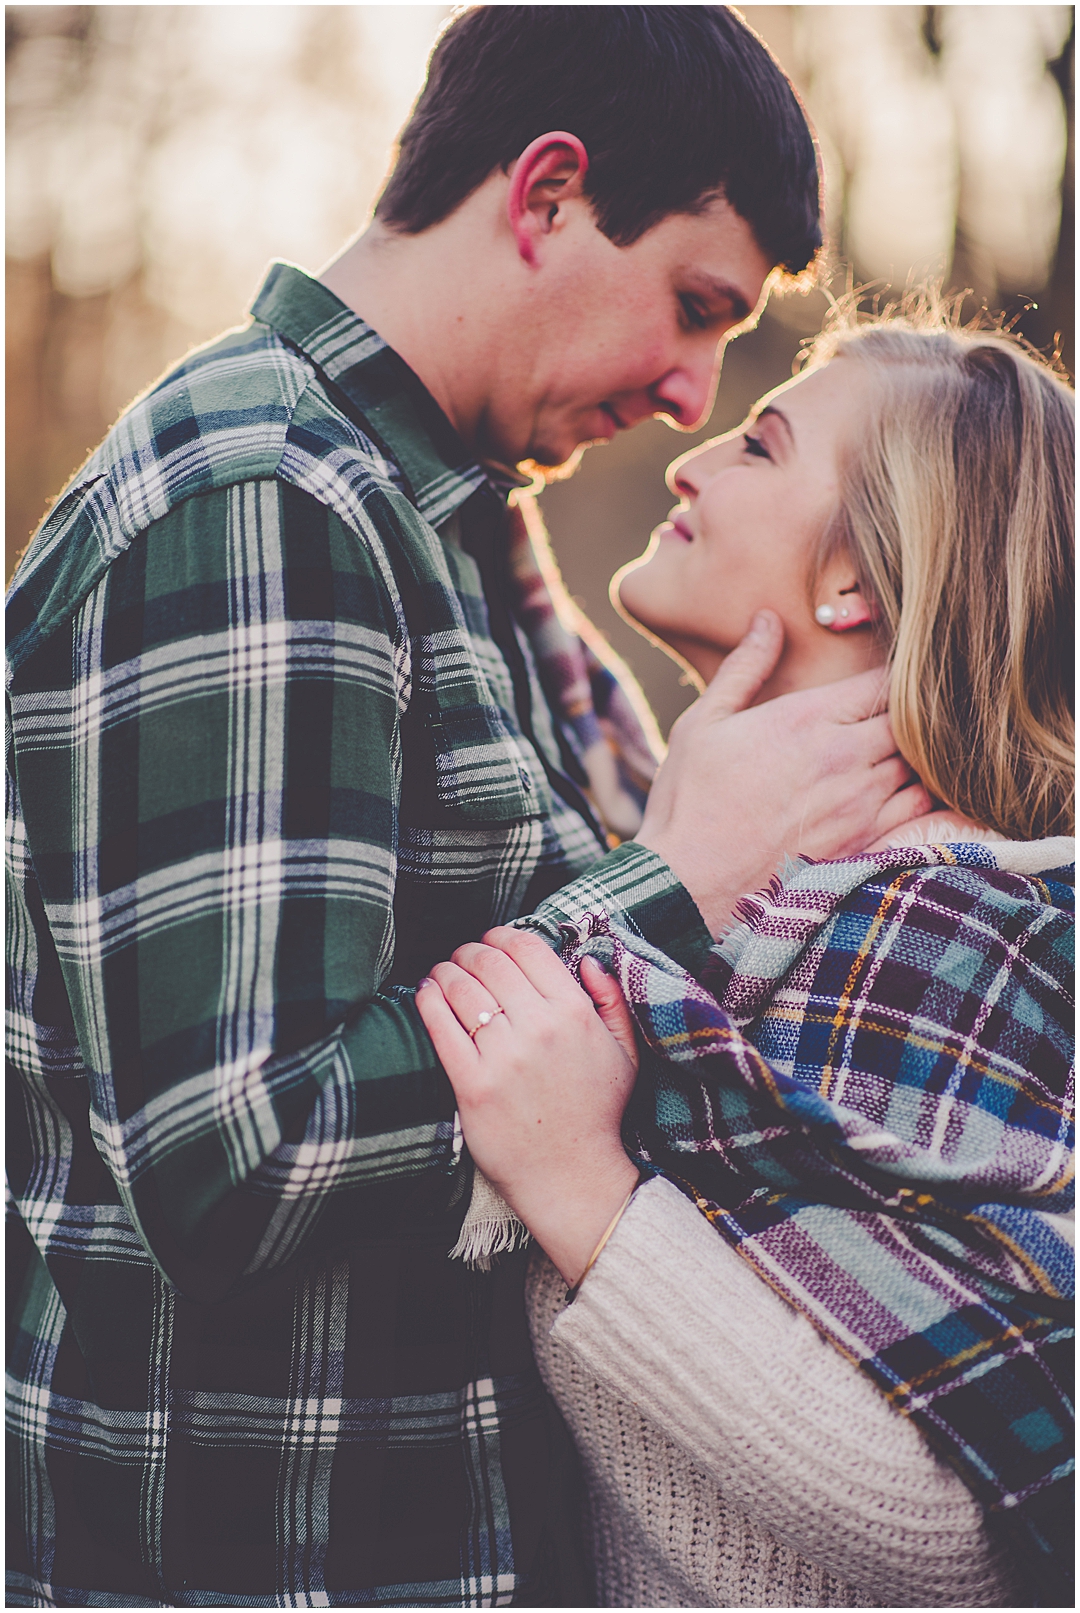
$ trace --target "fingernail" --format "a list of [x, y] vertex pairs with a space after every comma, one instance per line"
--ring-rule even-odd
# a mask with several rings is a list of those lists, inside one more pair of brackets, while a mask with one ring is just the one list
[[420, 979], [417, 984], [417, 992], [427, 986], [435, 984], [434, 980], [430, 977], [425, 976]]
[[769, 628], [769, 619], [763, 611], [757, 611], [752, 619], [748, 636], [759, 638], [767, 636]]

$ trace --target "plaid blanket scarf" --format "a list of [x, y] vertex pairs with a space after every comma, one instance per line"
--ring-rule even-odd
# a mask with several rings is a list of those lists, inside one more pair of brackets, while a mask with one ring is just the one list
[[791, 868], [767, 891], [747, 901], [700, 981], [601, 915], [548, 931], [573, 971], [590, 952], [619, 979], [644, 1039], [642, 1072], [624, 1125], [628, 1148], [645, 1167], [674, 1181], [769, 1285], [807, 1317], [959, 1471], [1009, 1545], [1032, 1605], [1071, 1605], [1071, 1298], [1072, 1294], [1071, 875], [1071, 840], [1026, 845], [969, 843], [914, 847]]

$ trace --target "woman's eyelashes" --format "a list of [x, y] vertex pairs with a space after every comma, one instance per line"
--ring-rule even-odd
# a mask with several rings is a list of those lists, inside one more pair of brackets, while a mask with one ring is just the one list
[[772, 458], [761, 439], [745, 433], [743, 437], [743, 450], [752, 455], [768, 459]]

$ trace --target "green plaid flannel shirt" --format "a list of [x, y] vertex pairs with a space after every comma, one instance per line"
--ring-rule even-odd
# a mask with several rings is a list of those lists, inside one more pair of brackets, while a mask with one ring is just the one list
[[575, 781], [574, 735], [546, 705], [530, 640], [511, 616], [504, 585], [505, 493], [471, 457], [413, 373], [355, 313], [296, 268], [273, 266], [248, 325], [189, 357], [124, 415], [49, 514], [16, 574], [9, 605], [9, 999], [11, 1224], [25, 1277], [16, 1305], [9, 1398], [15, 1508], [8, 1605], [487, 1606], [581, 1601], [566, 1524], [574, 1475], [530, 1358], [520, 1255], [481, 1275], [447, 1258], [464, 1214], [469, 1176], [451, 1089], [416, 1013], [411, 989], [426, 967], [490, 925], [536, 910], [573, 920], [601, 908], [686, 965], [704, 959], [710, 940], [690, 899], [661, 861], [635, 845], [609, 852]]

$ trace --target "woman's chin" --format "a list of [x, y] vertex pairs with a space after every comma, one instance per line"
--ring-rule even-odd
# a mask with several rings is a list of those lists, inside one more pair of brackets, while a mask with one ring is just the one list
[[611, 603], [620, 616], [643, 637], [677, 664], [688, 682], [702, 691], [728, 652], [724, 649], [700, 644], [656, 614], [657, 599], [655, 590], [650, 587], [647, 574], [651, 552], [625, 565], [614, 575], [610, 588]]
[[620, 567], [612, 577], [609, 584], [609, 598], [614, 608], [635, 626], [640, 619], [635, 605], [644, 602], [648, 589], [643, 585], [640, 573], [651, 557], [651, 550]]

